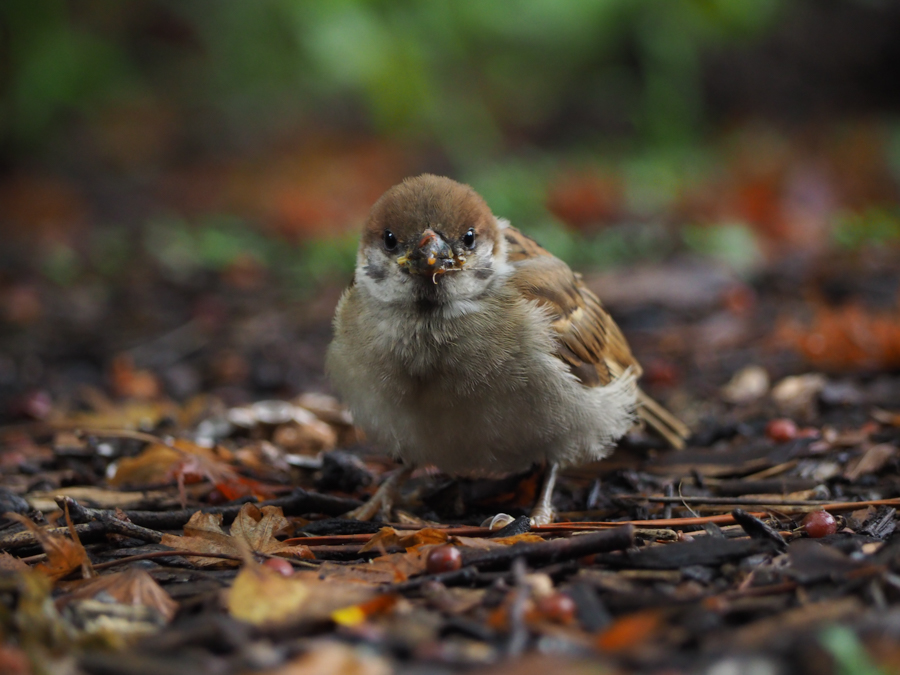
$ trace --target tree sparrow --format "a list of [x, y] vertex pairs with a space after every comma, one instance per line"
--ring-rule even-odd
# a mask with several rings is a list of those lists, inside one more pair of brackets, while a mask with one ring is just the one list
[[368, 437], [404, 462], [405, 468], [382, 485], [377, 494], [354, 515], [368, 519], [389, 505], [398, 485], [416, 466], [433, 465], [450, 474], [491, 474], [521, 471], [540, 461], [549, 467], [532, 519], [537, 525], [552, 522], [551, 498], [557, 467], [596, 460], [610, 453], [615, 443], [641, 418], [677, 448], [689, 434], [687, 427], [638, 388], [636, 380], [642, 371], [620, 330], [596, 297], [570, 268], [503, 220], [494, 217], [487, 204], [472, 188], [443, 177], [422, 174], [390, 189], [373, 205], [361, 239], [354, 278], [338, 304], [326, 368], [335, 387]]

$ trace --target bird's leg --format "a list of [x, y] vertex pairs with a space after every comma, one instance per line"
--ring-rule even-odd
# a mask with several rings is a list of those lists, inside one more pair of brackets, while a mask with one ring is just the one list
[[404, 466], [388, 477], [379, 487], [369, 500], [359, 507], [347, 513], [342, 517], [364, 521], [369, 521], [380, 513], [383, 520], [388, 521], [395, 501], [399, 494], [399, 490], [414, 471], [414, 466]]
[[533, 509], [531, 515], [532, 526], [546, 525], [552, 523], [554, 518], [554, 513], [552, 505], [552, 498], [558, 471], [558, 463], [550, 463], [547, 468], [544, 476], [544, 480], [538, 500]]

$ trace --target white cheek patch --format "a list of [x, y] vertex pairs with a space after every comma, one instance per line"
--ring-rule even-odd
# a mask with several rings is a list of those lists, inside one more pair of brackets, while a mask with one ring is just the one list
[[408, 275], [402, 272], [395, 259], [390, 256], [384, 256], [380, 250], [370, 251], [360, 250], [357, 256], [357, 261], [355, 277], [356, 283], [372, 297], [380, 302], [391, 304], [410, 300], [410, 293], [407, 287], [411, 280]]

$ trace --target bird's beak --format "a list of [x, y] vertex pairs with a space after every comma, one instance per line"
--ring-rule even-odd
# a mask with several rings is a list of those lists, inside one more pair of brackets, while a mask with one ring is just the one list
[[430, 229], [425, 229], [415, 249], [403, 261], [411, 274], [430, 275], [435, 282], [437, 276], [454, 267], [454, 255], [448, 244], [436, 233]]

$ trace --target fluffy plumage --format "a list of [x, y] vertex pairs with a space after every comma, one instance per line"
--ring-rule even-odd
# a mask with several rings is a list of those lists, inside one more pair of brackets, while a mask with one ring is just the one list
[[455, 474], [499, 473], [522, 470], [537, 462], [566, 465], [604, 457], [641, 415], [676, 446], [688, 435], [685, 426], [637, 389], [640, 368], [620, 331], [597, 298], [570, 268], [503, 220], [496, 219], [485, 202], [472, 188], [443, 177], [423, 175], [393, 187], [373, 206], [360, 243], [355, 278], [338, 305], [326, 366], [334, 385], [370, 438], [409, 465], [432, 465]]

